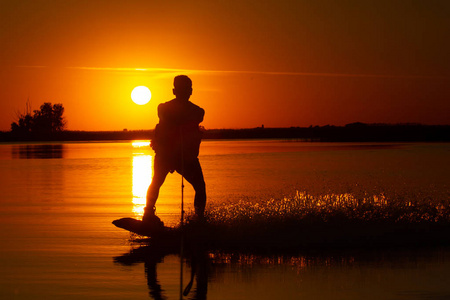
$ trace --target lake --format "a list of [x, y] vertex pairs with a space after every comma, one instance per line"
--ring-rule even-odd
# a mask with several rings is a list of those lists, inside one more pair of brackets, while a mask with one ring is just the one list
[[[304, 249], [282, 253], [202, 249], [189, 256], [180, 257], [178, 250], [140, 242], [137, 237], [110, 224], [117, 217], [142, 217], [146, 191], [151, 179], [153, 153], [145, 141], [99, 142], [0, 144], [0, 299], [293, 299], [450, 299], [450, 252], [447, 246], [421, 247], [400, 247], [381, 249], [310, 250]], [[207, 186], [208, 212], [237, 204], [260, 205], [288, 199], [299, 193], [316, 197], [379, 198], [413, 202], [448, 202], [450, 193], [450, 143], [308, 143], [286, 140], [221, 141], [207, 140], [202, 143], [200, 158]], [[171, 173], [162, 188], [157, 205], [157, 213], [167, 226], [175, 226], [180, 222], [181, 175]], [[193, 190], [186, 182], [184, 190], [185, 211], [189, 214], [193, 209]], [[186, 297], [181, 295], [193, 277], [192, 288]]]

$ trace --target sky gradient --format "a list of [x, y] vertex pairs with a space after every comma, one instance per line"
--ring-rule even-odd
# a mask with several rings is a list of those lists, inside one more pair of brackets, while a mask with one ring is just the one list
[[[207, 110], [203, 124], [207, 128], [248, 128], [260, 126], [275, 127], [322, 125], [344, 125], [351, 122], [450, 124], [450, 17], [450, 1], [362, 1], [247, 1], [150, 1], [114, 1], [0, 0], [0, 130], [9, 130], [18, 113], [24, 112], [28, 98], [33, 110], [44, 102], [63, 103], [69, 130], [99, 130], [152, 129], [157, 122], [156, 109], [158, 104], [172, 99], [172, 80], [175, 75], [186, 74], [192, 78], [194, 91], [191, 100]], [[135, 105], [130, 98], [131, 89], [140, 85], [150, 87], [153, 99], [144, 106]]]

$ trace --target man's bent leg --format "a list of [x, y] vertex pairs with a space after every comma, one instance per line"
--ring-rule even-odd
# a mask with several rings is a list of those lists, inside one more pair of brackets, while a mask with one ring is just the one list
[[186, 180], [192, 185], [195, 191], [194, 205], [196, 217], [203, 218], [206, 204], [206, 190], [204, 178], [200, 163], [198, 159], [197, 159], [192, 162], [186, 165], [182, 175], [183, 175]]

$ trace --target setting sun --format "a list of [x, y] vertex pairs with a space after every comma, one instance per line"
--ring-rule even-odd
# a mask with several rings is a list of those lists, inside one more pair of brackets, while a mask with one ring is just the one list
[[151, 92], [147, 87], [143, 86], [136, 86], [131, 93], [131, 97], [134, 103], [139, 104], [137, 105], [142, 105], [146, 104], [150, 101], [151, 97]]

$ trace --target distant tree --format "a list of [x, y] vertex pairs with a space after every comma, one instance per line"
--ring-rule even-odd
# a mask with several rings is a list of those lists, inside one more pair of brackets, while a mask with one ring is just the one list
[[13, 133], [24, 134], [36, 133], [41, 134], [49, 134], [55, 132], [63, 131], [66, 125], [66, 121], [63, 115], [64, 111], [64, 108], [62, 104], [56, 104], [52, 105], [51, 103], [47, 102], [40, 106], [40, 110], [34, 110], [33, 115], [29, 112], [22, 114], [18, 114], [18, 121], [11, 124], [11, 130]]
[[59, 131], [63, 131], [67, 123], [64, 117], [63, 118], [64, 108], [62, 104], [54, 104], [53, 107], [53, 126], [54, 130]]

